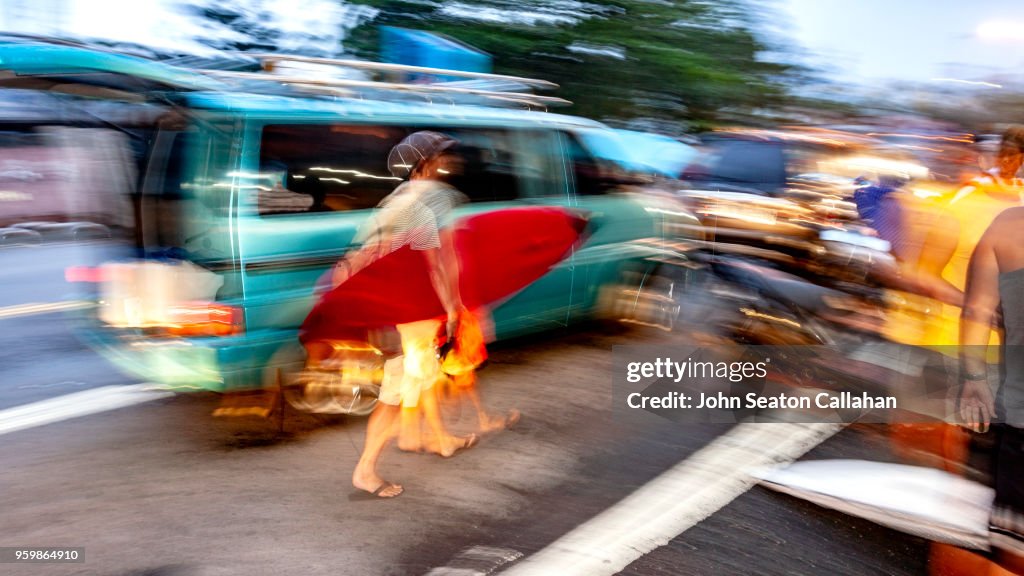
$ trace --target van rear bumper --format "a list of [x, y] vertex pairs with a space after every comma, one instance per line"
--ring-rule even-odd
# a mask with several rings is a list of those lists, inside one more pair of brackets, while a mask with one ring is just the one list
[[83, 338], [94, 349], [123, 372], [177, 391], [205, 391], [222, 392], [262, 388], [272, 384], [267, 375], [273, 371], [275, 359], [289, 358], [293, 364], [303, 353], [295, 330], [267, 330], [235, 337], [177, 338], [142, 336], [104, 327], [94, 326], [83, 331]]

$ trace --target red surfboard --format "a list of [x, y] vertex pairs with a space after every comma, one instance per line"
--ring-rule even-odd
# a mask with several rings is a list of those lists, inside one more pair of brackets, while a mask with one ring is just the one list
[[[457, 222], [454, 229], [454, 243], [460, 264], [460, 290], [465, 307], [472, 309], [498, 302], [516, 293], [545, 274], [568, 256], [581, 239], [586, 223], [586, 219], [569, 210], [555, 207], [526, 207], [500, 210], [469, 216]], [[445, 311], [430, 281], [426, 259], [422, 253], [406, 246], [372, 263], [340, 285], [324, 294], [307, 317], [300, 331], [300, 340], [304, 342], [327, 339], [364, 339], [369, 329], [446, 316]]]

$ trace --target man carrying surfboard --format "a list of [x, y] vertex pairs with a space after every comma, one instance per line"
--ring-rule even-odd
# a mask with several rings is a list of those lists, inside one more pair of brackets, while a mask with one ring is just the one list
[[[410, 178], [389, 195], [355, 238], [360, 247], [346, 255], [328, 274], [322, 283], [328, 285], [298, 332], [313, 364], [320, 358], [317, 343], [337, 341], [368, 341], [387, 358], [377, 407], [369, 419], [365, 448], [353, 475], [353, 485], [376, 496], [388, 498], [402, 494], [402, 487], [382, 479], [376, 472], [379, 455], [398, 430], [400, 449], [432, 452], [447, 457], [478, 442], [478, 435], [456, 436], [447, 432], [440, 417], [436, 382], [453, 380], [464, 385], [460, 392], [472, 392], [471, 372], [485, 359], [483, 323], [491, 309], [536, 281], [565, 259], [586, 235], [587, 220], [579, 211], [553, 206], [506, 207], [462, 217], [455, 226], [449, 222], [453, 209], [466, 198], [444, 180], [463, 172], [462, 157], [454, 152], [455, 140], [438, 132], [420, 131], [405, 138], [389, 154], [389, 168], [394, 175]], [[477, 395], [469, 393], [479, 418], [480, 433], [508, 427], [519, 418], [515, 410], [504, 418], [493, 418], [485, 413]], [[446, 330], [448, 343], [455, 343], [442, 362], [439, 358], [439, 335]], [[420, 435], [421, 419], [426, 422], [430, 434]]]
[[[465, 201], [465, 197], [438, 176], [461, 170], [461, 159], [450, 151], [457, 141], [438, 132], [420, 131], [408, 136], [392, 149], [388, 159], [389, 168], [394, 175], [408, 175], [409, 179], [382, 201], [379, 209], [356, 237], [362, 246], [337, 263], [331, 283], [338, 286], [367, 266], [396, 251], [406, 247], [421, 253], [429, 269], [430, 282], [447, 315], [448, 333], [452, 333], [463, 308], [459, 292], [458, 262], [453, 248], [440, 233], [455, 206]], [[434, 318], [395, 325], [401, 341], [401, 355], [387, 359], [378, 404], [369, 419], [364, 449], [352, 477], [353, 486], [382, 498], [396, 497], [404, 491], [402, 486], [385, 480], [377, 474], [377, 462], [382, 451], [392, 438], [402, 408], [413, 408], [422, 402], [423, 414], [433, 433], [436, 451], [445, 457], [476, 444], [478, 437], [474, 434], [458, 438], [444, 430], [435, 394], [425, 394], [441, 376], [440, 364], [436, 356], [434, 343], [440, 328], [440, 322]]]

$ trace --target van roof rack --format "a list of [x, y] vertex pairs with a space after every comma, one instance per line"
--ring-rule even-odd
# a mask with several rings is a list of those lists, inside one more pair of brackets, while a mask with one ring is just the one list
[[301, 71], [288, 70], [289, 75], [218, 70], [201, 70], [206, 74], [216, 77], [246, 81], [274, 82], [301, 90], [319, 92], [340, 93], [351, 96], [353, 89], [395, 91], [426, 96], [432, 95], [467, 96], [505, 103], [524, 105], [530, 107], [566, 106], [573, 103], [562, 98], [533, 94], [532, 89], [555, 89], [559, 85], [545, 80], [497, 74], [345, 59], [338, 59], [290, 55], [247, 53], [246, 56], [260, 60], [265, 72], [273, 72], [279, 63], [288, 62], [332, 66], [344, 69], [364, 70], [378, 72], [399, 72], [425, 75], [467, 78], [468, 80], [432, 83], [309, 77], [301, 75]]
[[344, 59], [337, 59], [294, 55], [259, 53], [251, 53], [247, 55], [261, 60], [265, 70], [272, 71], [277, 62], [293, 62], [334, 66], [344, 68], [379, 71], [415, 73], [429, 75], [452, 76], [487, 80], [510, 81], [541, 89], [557, 89], [558, 85], [549, 81], [523, 77], [468, 71], [437, 68], [400, 64]]
[[274, 82], [299, 88], [314, 89], [332, 89], [337, 92], [353, 88], [389, 90], [421, 94], [442, 94], [472, 96], [536, 106], [569, 105], [570, 101], [556, 97], [538, 95], [530, 93], [507, 91], [498, 91], [454, 85], [449, 86], [444, 83], [425, 84], [346, 79], [326, 79], [271, 75], [255, 72], [237, 72], [208, 70], [203, 73], [220, 78]]

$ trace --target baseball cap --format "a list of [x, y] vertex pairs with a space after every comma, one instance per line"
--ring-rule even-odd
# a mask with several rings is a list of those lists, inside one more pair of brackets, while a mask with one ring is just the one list
[[435, 156], [457, 144], [457, 140], [451, 137], [436, 131], [418, 131], [409, 135], [391, 149], [387, 160], [389, 172], [394, 176], [405, 178], [409, 176], [420, 163]]

